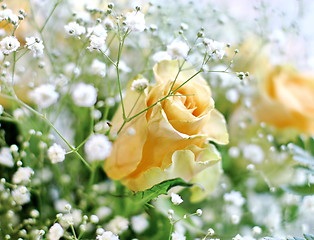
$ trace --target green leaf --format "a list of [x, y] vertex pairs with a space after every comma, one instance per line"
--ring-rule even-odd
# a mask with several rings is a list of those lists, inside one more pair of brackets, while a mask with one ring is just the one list
[[308, 166], [314, 166], [314, 158], [310, 153], [298, 146], [293, 144], [289, 144], [289, 148], [290, 150], [293, 155], [293, 159], [303, 165]]
[[270, 237], [267, 237], [263, 238], [263, 240], [282, 240], [282, 239]]
[[167, 180], [155, 185], [151, 188], [144, 191], [141, 191], [137, 192], [133, 195], [134, 199], [139, 201], [143, 203], [146, 203], [162, 194], [167, 194], [170, 189], [177, 186], [187, 187], [191, 187], [193, 185], [192, 184], [185, 182], [183, 179], [179, 178], [174, 178], [176, 179]]
[[294, 240], [305, 240], [303, 238], [295, 237], [294, 236]]
[[308, 234], [304, 234], [305, 239], [308, 240], [314, 240], [314, 235]]
[[285, 191], [298, 195], [306, 196], [307, 195], [314, 195], [314, 184], [307, 184], [309, 185], [293, 186], [284, 186], [281, 188]]

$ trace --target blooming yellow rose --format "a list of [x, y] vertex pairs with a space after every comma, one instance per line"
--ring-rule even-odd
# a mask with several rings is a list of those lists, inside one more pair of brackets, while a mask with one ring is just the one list
[[[136, 191], [145, 190], [162, 181], [179, 177], [198, 184], [193, 187], [194, 196], [192, 200], [197, 200], [203, 197], [212, 190], [219, 176], [220, 171], [220, 155], [214, 146], [208, 143], [209, 140], [225, 145], [228, 141], [228, 135], [224, 118], [214, 107], [214, 102], [211, 96], [211, 91], [207, 83], [199, 74], [178, 89], [175, 93], [161, 101], [169, 92], [178, 72], [179, 61], [164, 61], [154, 66], [154, 73], [157, 84], [141, 93], [128, 89], [124, 101], [126, 114], [131, 116], [151, 106], [149, 110], [126, 123], [113, 145], [111, 156], [105, 162], [105, 171], [110, 178], [120, 180], [130, 189]], [[172, 91], [177, 88], [197, 72], [185, 63], [174, 84]], [[121, 106], [112, 120], [112, 132], [117, 133], [123, 122]]]
[[302, 132], [314, 134], [314, 76], [307, 76], [298, 72], [290, 66], [277, 66], [272, 69], [261, 82], [262, 92], [262, 98], [255, 104], [256, 110], [256, 115], [259, 120], [270, 124], [278, 128], [286, 128], [288, 127], [297, 129]]

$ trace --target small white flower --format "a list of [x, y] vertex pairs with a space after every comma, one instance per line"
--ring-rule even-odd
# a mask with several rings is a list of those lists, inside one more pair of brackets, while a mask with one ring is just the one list
[[63, 162], [65, 158], [66, 151], [59, 145], [55, 143], [52, 146], [51, 145], [47, 151], [48, 157], [53, 164], [61, 162]]
[[95, 87], [89, 84], [82, 83], [78, 83], [74, 88], [72, 92], [72, 98], [74, 102], [77, 106], [86, 107], [91, 107], [96, 103], [97, 97], [97, 91]]
[[13, 36], [9, 36], [4, 38], [0, 41], [0, 51], [4, 52], [2, 53], [4, 54], [8, 54], [15, 51], [20, 47], [20, 43], [17, 39], [17, 38]]
[[44, 48], [43, 41], [37, 38], [33, 37], [27, 37], [26, 40], [26, 44], [27, 48], [33, 52], [33, 57], [38, 57], [43, 55], [43, 50]]
[[203, 41], [204, 44], [207, 48], [209, 52], [214, 54], [220, 59], [222, 59], [225, 54], [225, 47], [226, 45], [224, 43], [212, 40], [212, 39], [205, 38]]
[[109, 222], [106, 228], [115, 234], [120, 234], [127, 230], [129, 225], [129, 221], [127, 219], [120, 216], [117, 216]]
[[167, 51], [158, 51], [160, 52], [156, 52], [152, 57], [153, 61], [158, 63], [159, 62], [166, 60], [171, 60], [172, 58], [168, 53]]
[[110, 126], [109, 126], [107, 121], [101, 121], [97, 123], [94, 127], [95, 132], [100, 132], [104, 133], [107, 132], [110, 128]]
[[179, 40], [174, 40], [172, 43], [167, 46], [167, 52], [173, 59], [182, 58], [186, 58], [188, 54], [190, 48], [189, 47], [186, 43]]
[[119, 237], [110, 231], [107, 231], [103, 232], [100, 236], [99, 234], [96, 238], [96, 240], [119, 240]]
[[146, 27], [145, 24], [144, 14], [140, 12], [136, 11], [132, 11], [134, 12], [130, 12], [126, 13], [125, 18], [126, 18], [125, 21], [126, 26], [132, 31], [136, 32], [140, 32], [144, 31], [145, 27]]
[[4, 58], [4, 55], [2, 51], [0, 51], [0, 62], [2, 62]]
[[148, 87], [149, 83], [147, 79], [143, 78], [139, 78], [141, 79], [137, 79], [132, 82], [131, 90], [141, 92]]
[[258, 145], [254, 144], [249, 144], [244, 146], [243, 147], [243, 154], [244, 158], [245, 158], [250, 161], [254, 163], [262, 163], [264, 159], [264, 152], [262, 148]]
[[179, 197], [181, 196], [175, 193], [171, 193], [171, 200], [173, 204], [178, 205], [182, 203], [183, 201], [181, 197]]
[[236, 206], [237, 206], [241, 207], [245, 202], [245, 198], [243, 198], [241, 193], [237, 191], [232, 191], [229, 193], [225, 193], [223, 197], [224, 197], [224, 201], [231, 203]]
[[93, 73], [102, 77], [105, 77], [106, 73], [106, 68], [107, 68], [105, 63], [98, 60], [99, 59], [94, 59], [91, 66], [91, 69]]
[[95, 35], [92, 35], [90, 38], [90, 43], [89, 47], [86, 48], [90, 51], [101, 51], [105, 52], [106, 50], [106, 38], [102, 37], [99, 37]]
[[88, 28], [88, 36], [93, 35], [99, 37], [101, 37], [105, 39], [107, 38], [107, 30], [101, 25], [99, 24], [94, 27], [92, 27]]
[[103, 160], [109, 156], [111, 152], [112, 146], [112, 144], [105, 135], [101, 134], [96, 134], [92, 136], [91, 136], [85, 144], [84, 149], [88, 160], [92, 162], [95, 161], [99, 160]]
[[12, 10], [10, 9], [5, 9], [0, 11], [0, 22], [4, 20], [10, 21], [13, 25], [15, 25], [18, 23], [18, 19], [19, 20], [17, 15], [13, 14]]
[[236, 235], [236, 236], [231, 239], [233, 240], [243, 240], [243, 237], [239, 234]]
[[141, 215], [136, 215], [138, 216], [133, 216], [131, 219], [131, 223], [132, 227], [135, 232], [140, 234], [141, 233], [145, 231], [149, 225], [149, 223], [147, 219], [146, 220], [145, 216]]
[[111, 19], [107, 17], [104, 21], [104, 24], [107, 29], [113, 29], [114, 27], [114, 23]]
[[186, 238], [182, 233], [176, 232], [174, 232], [170, 235], [172, 236], [172, 240], [185, 240]]
[[14, 174], [12, 178], [13, 183], [17, 184], [29, 182], [30, 180], [30, 178], [34, 173], [33, 169], [29, 167], [19, 167], [17, 171]]
[[70, 35], [75, 36], [79, 36], [86, 33], [86, 30], [84, 26], [82, 26], [75, 22], [72, 22], [68, 23], [68, 24], [64, 26], [66, 32]]
[[30, 200], [30, 193], [28, 189], [24, 186], [18, 186], [17, 188], [13, 190], [11, 194], [13, 199], [17, 204], [22, 205], [28, 203]]
[[30, 92], [29, 97], [41, 108], [46, 108], [57, 102], [59, 95], [59, 93], [55, 91], [55, 86], [51, 84], [42, 84]]
[[64, 232], [64, 230], [59, 223], [55, 223], [49, 230], [48, 235], [48, 239], [51, 240], [58, 240], [63, 236]]
[[234, 89], [236, 88], [233, 88], [229, 89], [226, 93], [226, 97], [231, 103], [235, 103], [239, 100], [240, 96], [238, 90]]
[[8, 167], [13, 167], [14, 165], [14, 163], [13, 158], [11, 153], [10, 148], [6, 147], [3, 147], [0, 152], [0, 164], [1, 164]]
[[91, 223], [96, 224], [99, 222], [99, 219], [97, 215], [91, 215], [90, 218]]

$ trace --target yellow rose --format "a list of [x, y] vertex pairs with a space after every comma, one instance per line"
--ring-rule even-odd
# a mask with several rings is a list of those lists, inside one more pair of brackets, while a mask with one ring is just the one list
[[[130, 190], [138, 191], [147, 189], [165, 180], [180, 177], [188, 181], [200, 184], [194, 186], [192, 190], [195, 194], [192, 200], [199, 200], [211, 191], [218, 179], [220, 171], [220, 156], [214, 145], [207, 143], [210, 140], [220, 144], [225, 144], [229, 141], [224, 118], [214, 107], [214, 102], [211, 96], [211, 90], [204, 79], [199, 74], [177, 90], [174, 94], [161, 101], [158, 101], [168, 94], [179, 69], [179, 61], [164, 61], [154, 66], [154, 73], [157, 84], [141, 94], [128, 88], [124, 101], [126, 114], [134, 115], [154, 104], [149, 110], [125, 124], [114, 143], [111, 155], [105, 162], [105, 171], [110, 178], [122, 181]], [[197, 72], [189, 67], [186, 63], [176, 80], [172, 90], [177, 88]], [[112, 132], [117, 133], [123, 122], [120, 106], [112, 121]]]
[[290, 66], [277, 66], [272, 69], [261, 82], [262, 92], [262, 98], [255, 104], [256, 110], [256, 115], [259, 120], [270, 124], [278, 128], [288, 128], [288, 127], [297, 129], [302, 132], [312, 134], [314, 133], [314, 76], [307, 76], [298, 72]]

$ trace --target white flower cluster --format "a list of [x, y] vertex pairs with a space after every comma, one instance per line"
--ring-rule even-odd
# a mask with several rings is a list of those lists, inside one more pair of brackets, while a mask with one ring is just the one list
[[182, 58], [186, 58], [188, 55], [189, 49], [190, 49], [188, 45], [184, 42], [179, 40], [174, 40], [174, 41], [170, 43], [167, 47], [167, 52], [172, 59]]
[[171, 193], [171, 200], [173, 204], [178, 205], [182, 203], [183, 201], [180, 195], [179, 195], [175, 193]]
[[141, 92], [147, 88], [149, 84], [148, 80], [144, 78], [139, 78], [141, 79], [137, 79], [132, 82], [131, 90]]
[[74, 88], [72, 92], [72, 98], [75, 104], [76, 105], [82, 107], [91, 107], [96, 103], [97, 99], [97, 89], [93, 86], [89, 84], [86, 84], [82, 82], [74, 86]]
[[85, 144], [84, 148], [87, 158], [90, 162], [101, 160], [103, 160], [109, 156], [111, 152], [112, 146], [112, 144], [106, 136], [102, 134], [96, 134], [92, 136], [91, 136]]
[[7, 55], [11, 53], [12, 52], [16, 51], [20, 46], [20, 42], [18, 41], [16, 37], [12, 36], [10, 36], [3, 38], [0, 42], [0, 50], [3, 54]]
[[220, 59], [222, 59], [223, 58], [225, 54], [225, 50], [226, 44], [211, 39], [205, 38], [204, 37], [203, 42], [204, 44], [207, 48], [209, 52], [215, 55]]
[[51, 84], [43, 84], [37, 87], [29, 93], [29, 97], [41, 108], [46, 108], [57, 102], [57, 101], [59, 97], [59, 93], [55, 91], [55, 86]]
[[48, 153], [48, 157], [53, 164], [61, 162], [63, 162], [65, 158], [66, 151], [59, 145], [55, 143], [51, 146], [50, 146], [47, 152]]
[[43, 41], [38, 38], [34, 37], [27, 37], [26, 40], [26, 45], [28, 49], [32, 51], [33, 55], [33, 57], [39, 57], [43, 55], [43, 50], [44, 48]]
[[98, 76], [105, 77], [106, 75], [106, 70], [107, 68], [105, 63], [101, 61], [97, 60], [99, 59], [94, 59], [91, 65], [91, 69], [93, 74], [100, 75]]
[[106, 45], [107, 31], [102, 25], [98, 24], [93, 28], [89, 28], [88, 32], [89, 32], [90, 39], [90, 43], [89, 47], [87, 47], [88, 50], [93, 51], [100, 51], [105, 52], [106, 50]]
[[15, 25], [18, 23], [18, 16], [14, 14], [13, 13], [11, 9], [5, 9], [0, 11], [0, 22], [4, 20], [6, 20], [10, 22]]
[[119, 240], [119, 237], [111, 232], [112, 231], [104, 231], [106, 232], [101, 233], [103, 234], [97, 235], [96, 240]]
[[120, 234], [124, 232], [124, 231], [128, 229], [129, 225], [129, 221], [127, 219], [120, 216], [117, 216], [114, 218], [108, 223], [106, 228], [115, 234]]
[[140, 32], [144, 31], [145, 27], [146, 27], [145, 24], [144, 14], [138, 11], [132, 11], [134, 12], [130, 12], [126, 13], [125, 18], [125, 23], [128, 29], [135, 32]]
[[49, 230], [48, 235], [48, 239], [51, 240], [58, 240], [62, 237], [64, 233], [64, 229], [62, 227], [59, 223], [55, 223]]
[[11, 153], [10, 148], [6, 147], [2, 147], [4, 148], [1, 148], [0, 153], [0, 164], [8, 167], [13, 167], [14, 165], [14, 163], [13, 158]]
[[17, 184], [26, 183], [30, 181], [30, 178], [34, 173], [33, 169], [29, 167], [19, 167], [17, 171], [14, 174], [12, 179], [13, 183]]
[[30, 200], [30, 193], [28, 189], [24, 186], [18, 186], [17, 188], [13, 190], [11, 194], [13, 199], [17, 204], [22, 205], [28, 203]]
[[86, 33], [86, 30], [84, 26], [82, 26], [79, 24], [75, 22], [71, 22], [64, 26], [65, 31], [69, 34], [69, 35], [78, 37]]

